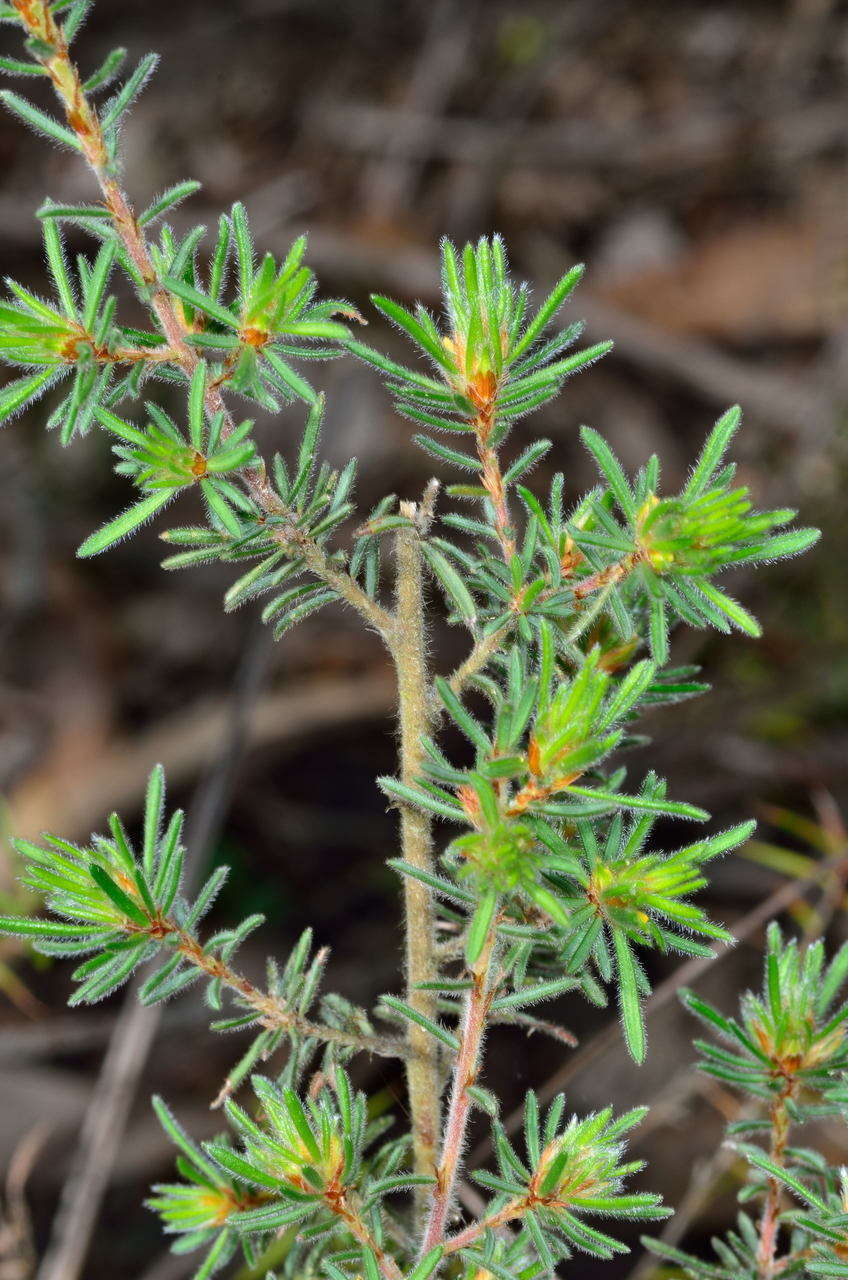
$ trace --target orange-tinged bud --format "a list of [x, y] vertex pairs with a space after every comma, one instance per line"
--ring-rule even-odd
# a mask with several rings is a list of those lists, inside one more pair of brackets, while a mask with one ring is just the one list
[[259, 349], [267, 344], [270, 336], [268, 331], [254, 326], [247, 326], [241, 330], [239, 336], [244, 344], [255, 349]]

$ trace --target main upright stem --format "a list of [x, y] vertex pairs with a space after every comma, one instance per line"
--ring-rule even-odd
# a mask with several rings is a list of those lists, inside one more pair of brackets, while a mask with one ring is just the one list
[[[401, 780], [411, 786], [422, 774], [424, 758], [422, 737], [430, 721], [423, 588], [422, 558], [417, 528], [404, 528], [396, 539], [397, 603], [393, 650], [398, 682]], [[409, 1057], [406, 1064], [413, 1139], [415, 1174], [434, 1175], [440, 1130], [440, 1101], [441, 1085], [437, 1046], [433, 1037], [414, 1022], [408, 1024]], [[437, 1015], [435, 991], [419, 989], [421, 983], [432, 983], [436, 979], [434, 916], [431, 892], [415, 878], [404, 877], [406, 944], [407, 999], [411, 1007], [433, 1021]], [[412, 806], [404, 803], [401, 807], [401, 836], [403, 859], [422, 871], [433, 870], [431, 818]], [[423, 1219], [429, 1197], [426, 1186], [417, 1188], [419, 1217]], [[416, 510], [413, 504], [401, 504], [402, 514], [415, 518]]]

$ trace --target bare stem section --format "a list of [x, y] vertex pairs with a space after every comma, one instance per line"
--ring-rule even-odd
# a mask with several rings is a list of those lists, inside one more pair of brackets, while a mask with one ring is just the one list
[[453, 693], [460, 694], [471, 679], [483, 669], [496, 652], [502, 648], [511, 630], [507, 625], [478, 639], [469, 654], [447, 679]]
[[[393, 646], [398, 682], [401, 771], [401, 781], [411, 786], [422, 772], [424, 755], [421, 740], [430, 719], [423, 589], [422, 559], [417, 529], [401, 529], [396, 540], [397, 585], [396, 629]], [[409, 1022], [407, 1076], [413, 1135], [414, 1172], [431, 1176], [435, 1168], [440, 1121], [440, 1075], [437, 1046], [432, 1036], [414, 1022]], [[420, 881], [404, 877], [406, 937], [407, 999], [411, 1007], [432, 1021], [436, 1018], [436, 996], [432, 990], [420, 990], [421, 984], [434, 982], [437, 974], [435, 955], [435, 926], [432, 894]], [[401, 804], [401, 840], [404, 860], [424, 871], [432, 870], [432, 823], [429, 815], [407, 804]], [[415, 518], [415, 506], [406, 503], [401, 513]], [[419, 1207], [422, 1211], [426, 1193], [419, 1191]]]
[[488, 495], [492, 507], [494, 528], [497, 535], [504, 561], [509, 565], [517, 550], [515, 532], [510, 515], [506, 488], [497, 451], [491, 444], [496, 414], [497, 382], [491, 372], [478, 374], [467, 391], [479, 410], [473, 424], [480, 464], [480, 480]]

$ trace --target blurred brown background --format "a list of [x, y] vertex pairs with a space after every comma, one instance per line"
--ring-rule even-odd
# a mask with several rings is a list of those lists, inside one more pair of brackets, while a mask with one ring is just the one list
[[[764, 838], [803, 851], [805, 831], [781, 833], [769, 805], [793, 808], [842, 842], [834, 805], [848, 805], [848, 610], [845, 419], [848, 402], [848, 262], [846, 160], [848, 9], [834, 0], [692, 3], [544, 0], [234, 0], [230, 3], [101, 0], [78, 46], [92, 67], [113, 44], [162, 52], [163, 65], [126, 127], [126, 185], [138, 205], [182, 176], [203, 180], [189, 213], [214, 227], [219, 209], [244, 198], [261, 246], [280, 254], [303, 227], [325, 292], [349, 296], [368, 313], [368, 290], [433, 300], [436, 239], [502, 231], [517, 272], [543, 285], [576, 259], [590, 268], [569, 315], [585, 315], [591, 338], [613, 337], [617, 350], [532, 420], [532, 432], [550, 435], [573, 492], [592, 479], [575, 441], [581, 421], [601, 429], [631, 466], [657, 450], [675, 486], [719, 411], [739, 399], [747, 413], [736, 455], [760, 505], [795, 505], [826, 537], [810, 557], [733, 583], [766, 626], [762, 642], [681, 633], [675, 656], [702, 663], [718, 688], [709, 698], [654, 717], [652, 763], [670, 776], [673, 794], [713, 809], [718, 824], [759, 812]], [[371, 780], [394, 767], [390, 680], [379, 644], [342, 611], [326, 611], [272, 648], [250, 612], [226, 617], [219, 607], [227, 572], [162, 573], [155, 528], [96, 562], [75, 562], [74, 547], [126, 500], [101, 436], [62, 451], [35, 410], [0, 435], [0, 635], [0, 778], [7, 830], [32, 836], [45, 827], [84, 839], [113, 805], [137, 819], [146, 771], [158, 759], [168, 766], [173, 800], [188, 805], [202, 858], [232, 863], [233, 877], [215, 912], [222, 923], [261, 909], [271, 918], [247, 963], [259, 965], [262, 947], [282, 955], [307, 921], [335, 950], [329, 980], [363, 1003], [398, 983], [397, 887], [382, 863], [393, 852], [395, 826]], [[207, 1107], [237, 1049], [233, 1039], [211, 1041], [195, 998], [169, 1008], [160, 1026], [123, 1023], [101, 1120], [102, 1157], [72, 1167], [71, 1153], [121, 1002], [68, 1017], [68, 968], [35, 965], [6, 949], [0, 955], [0, 1166], [12, 1168], [0, 1230], [1, 1280], [30, 1277], [29, 1215], [36, 1252], [44, 1252], [62, 1183], [77, 1189], [100, 1219], [80, 1275], [178, 1280], [186, 1264], [163, 1262], [154, 1219], [139, 1206], [144, 1188], [171, 1168], [145, 1098], [159, 1088], [196, 1133], [215, 1129]], [[613, 1036], [589, 1062], [556, 1044], [502, 1034], [490, 1043], [490, 1077], [512, 1108], [525, 1088], [576, 1062], [567, 1089], [574, 1109], [654, 1100], [659, 1107], [639, 1147], [652, 1166], [644, 1181], [679, 1205], [698, 1161], [716, 1147], [732, 1100], [691, 1077], [690, 1027], [672, 1000], [652, 1015], [649, 1063], [635, 1072]], [[414, 496], [431, 472], [371, 372], [345, 359], [318, 370], [329, 399], [326, 452], [334, 462], [360, 456], [362, 507], [388, 491]], [[46, 193], [63, 202], [94, 195], [81, 167], [2, 117], [0, 124], [2, 270], [39, 289], [44, 280], [34, 212]], [[776, 871], [739, 858], [719, 866], [709, 896], [719, 918], [738, 923], [782, 883]], [[713, 969], [701, 986], [727, 1008], [757, 971], [759, 932]], [[733, 1174], [699, 1173], [707, 1205], [685, 1237], [696, 1250], [733, 1214]], [[613, 1015], [567, 1006], [561, 1013], [587, 1045]], [[260, 427], [266, 444], [283, 449], [301, 428], [297, 409]], [[362, 1064], [363, 1087], [399, 1089], [391, 1063]], [[14, 862], [7, 846], [0, 854], [0, 894], [14, 901]], [[444, 667], [462, 650], [460, 637], [439, 632], [433, 646]], [[369, 340], [395, 351], [396, 337], [372, 325]], [[109, 1169], [103, 1204], [90, 1172]], [[638, 1254], [603, 1275], [627, 1275]]]

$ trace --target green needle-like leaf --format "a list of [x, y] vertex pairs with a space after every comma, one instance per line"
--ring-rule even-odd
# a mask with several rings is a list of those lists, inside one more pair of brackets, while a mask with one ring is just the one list
[[645, 1030], [639, 997], [634, 958], [628, 942], [624, 934], [617, 930], [613, 930], [613, 941], [616, 958], [619, 986], [619, 998], [626, 1043], [635, 1061], [640, 1063], [644, 1060], [646, 1048]]
[[87, 558], [101, 553], [125, 538], [150, 519], [172, 499], [172, 491], [161, 491], [150, 494], [129, 508], [86, 539], [78, 549], [77, 554], [80, 558]]

